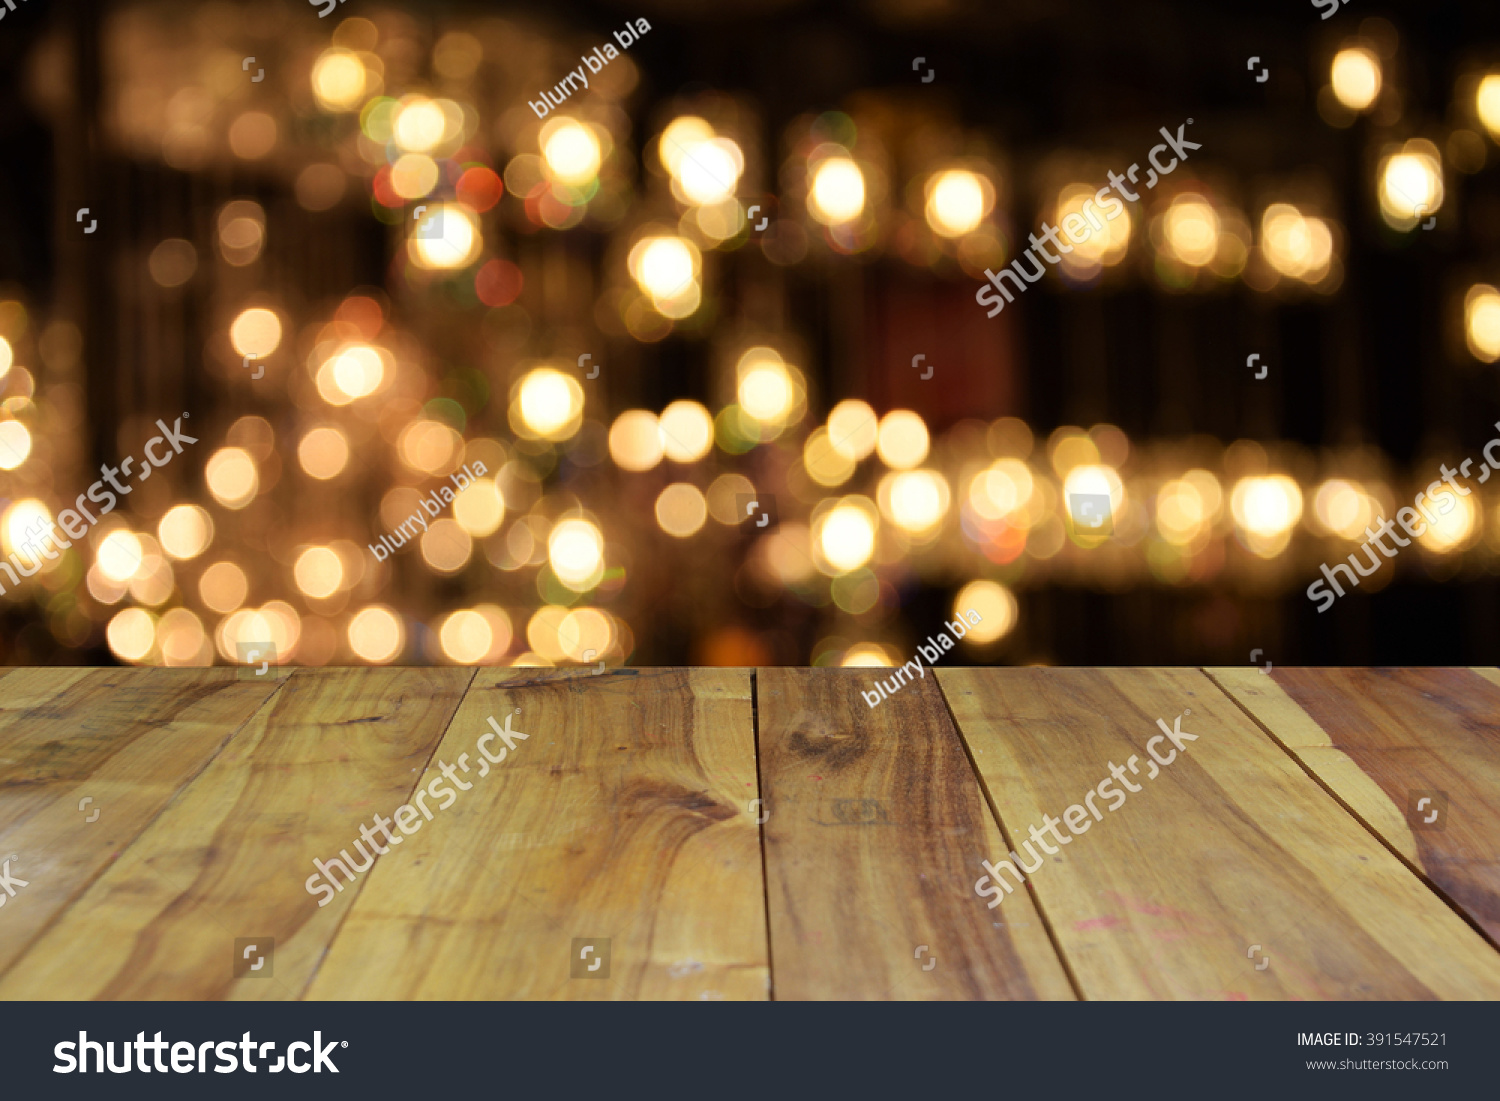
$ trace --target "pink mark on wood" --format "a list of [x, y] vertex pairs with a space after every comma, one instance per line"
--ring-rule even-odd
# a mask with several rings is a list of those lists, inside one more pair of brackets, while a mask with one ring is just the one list
[[1102, 917], [1075, 922], [1074, 927], [1076, 931], [1082, 932], [1115, 927], [1122, 924], [1119, 918], [1113, 915], [1107, 915]]

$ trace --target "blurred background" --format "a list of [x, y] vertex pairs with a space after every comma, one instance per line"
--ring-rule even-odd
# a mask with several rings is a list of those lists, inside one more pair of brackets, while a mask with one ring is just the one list
[[[0, 551], [15, 553], [26, 535], [177, 417], [197, 439], [78, 542], [0, 596], [0, 664], [225, 664], [268, 642], [284, 664], [898, 664], [961, 610], [983, 617], [949, 662], [1109, 664], [1284, 663], [1494, 664], [1500, 657], [1500, 481], [1478, 487], [1415, 543], [1320, 616], [1304, 590], [1426, 485], [1500, 434], [1500, 19], [1491, 3], [1350, 4], [1326, 21], [1314, 5], [989, 3], [968, 0], [500, 5], [294, 2], [120, 3], [21, 0], [0, 19]], [[974, 294], [1044, 220], [1056, 224], [1188, 119], [1198, 151], [991, 320]], [[380, 545], [455, 470], [487, 470], [393, 554]], [[1109, 524], [1081, 530], [1066, 506], [1075, 491], [1109, 496]], [[558, 87], [580, 65], [589, 88]]]

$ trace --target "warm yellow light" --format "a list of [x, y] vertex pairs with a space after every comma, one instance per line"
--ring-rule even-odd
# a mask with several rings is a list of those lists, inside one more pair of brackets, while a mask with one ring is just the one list
[[450, 270], [464, 267], [480, 253], [483, 242], [475, 212], [463, 203], [450, 202], [430, 205], [419, 220], [414, 219], [407, 244], [409, 258], [418, 267], [430, 270]]
[[664, 453], [664, 444], [657, 416], [647, 410], [626, 410], [616, 419], [609, 432], [608, 443], [611, 456], [615, 463], [626, 471], [639, 472], [651, 469], [661, 461]]
[[542, 125], [539, 137], [543, 158], [550, 178], [557, 183], [574, 187], [584, 187], [598, 175], [602, 159], [601, 145], [598, 138], [590, 127], [568, 117], [554, 117]]
[[686, 483], [674, 483], [663, 489], [655, 503], [656, 520], [664, 532], [678, 538], [687, 538], [700, 531], [707, 519], [707, 504], [702, 492], [693, 485]]
[[156, 641], [164, 661], [169, 666], [181, 666], [207, 663], [211, 661], [211, 650], [205, 653], [207, 638], [201, 621], [192, 611], [180, 607], [169, 610], [156, 625]]
[[1473, 355], [1482, 362], [1492, 363], [1500, 358], [1500, 292], [1490, 285], [1480, 284], [1469, 289], [1465, 298], [1465, 328], [1468, 347]]
[[453, 504], [453, 518], [470, 536], [482, 538], [494, 533], [502, 525], [505, 515], [505, 503], [502, 493], [492, 478], [477, 478], [467, 487], [458, 493]]
[[58, 555], [58, 550], [51, 549], [52, 542], [42, 537], [51, 529], [52, 517], [47, 505], [35, 498], [23, 498], [4, 511], [3, 524], [0, 528], [0, 545], [4, 552], [19, 552], [28, 566], [33, 565], [48, 569], [58, 564], [61, 558], [51, 559], [47, 554]]
[[329, 48], [319, 56], [312, 69], [312, 89], [320, 107], [329, 112], [348, 112], [358, 107], [363, 97], [366, 83], [366, 69], [359, 57], [353, 52], [338, 48]]
[[603, 573], [604, 543], [602, 534], [596, 526], [587, 520], [575, 518], [563, 521], [553, 528], [548, 541], [549, 560], [552, 570], [564, 584], [575, 591], [586, 591], [597, 584]]
[[1291, 205], [1278, 203], [1269, 206], [1263, 214], [1261, 226], [1262, 249], [1269, 263], [1280, 273], [1311, 283], [1318, 282], [1327, 272], [1332, 256], [1332, 236], [1326, 222], [1319, 218], [1307, 216]]
[[700, 403], [690, 400], [678, 400], [670, 404], [663, 410], [659, 422], [662, 444], [666, 458], [679, 463], [695, 462], [707, 455], [714, 442], [714, 425], [712, 416], [708, 409]]
[[1185, 480], [1173, 480], [1164, 484], [1157, 495], [1156, 520], [1158, 530], [1166, 541], [1177, 546], [1189, 545], [1206, 533], [1208, 516], [1203, 498], [1196, 486]]
[[840, 485], [852, 475], [856, 466], [855, 461], [832, 446], [827, 428], [819, 427], [809, 434], [803, 448], [803, 465], [809, 477], [819, 485], [830, 487]]
[[434, 101], [418, 96], [406, 98], [397, 108], [392, 119], [392, 136], [398, 148], [407, 153], [425, 153], [434, 148], [442, 141], [446, 127], [446, 120], [441, 105]]
[[848, 572], [863, 566], [873, 555], [876, 530], [874, 519], [867, 510], [854, 504], [841, 504], [824, 515], [819, 522], [816, 536], [822, 557], [838, 572]]
[[978, 227], [993, 205], [993, 189], [987, 180], [968, 170], [953, 169], [939, 173], [930, 179], [927, 185], [926, 220], [934, 232], [944, 237], [955, 238], [971, 232]]
[[658, 152], [663, 164], [674, 178], [680, 175], [681, 163], [695, 145], [712, 139], [715, 135], [712, 126], [703, 119], [695, 116], [683, 116], [673, 120], [662, 133], [658, 143]]
[[1409, 230], [1440, 209], [1444, 198], [1444, 191], [1440, 156], [1435, 146], [1419, 138], [1406, 143], [1402, 152], [1386, 158], [1380, 171], [1379, 200], [1383, 219], [1394, 228]]
[[517, 392], [517, 411], [524, 427], [537, 437], [556, 440], [571, 437], [577, 430], [583, 409], [584, 395], [581, 385], [571, 376], [552, 368], [544, 367], [534, 369], [524, 376]]
[[777, 423], [785, 419], [794, 404], [795, 391], [792, 379], [779, 360], [761, 359], [741, 373], [738, 390], [740, 407], [752, 418], [763, 423]]
[[162, 517], [158, 525], [158, 539], [166, 553], [173, 558], [180, 560], [192, 559], [205, 551], [213, 539], [214, 530], [211, 518], [205, 510], [194, 504], [182, 504], [169, 509]]
[[1346, 107], [1356, 112], [1365, 110], [1374, 102], [1381, 88], [1382, 76], [1380, 63], [1373, 51], [1363, 47], [1349, 47], [1339, 51], [1331, 65], [1331, 85], [1337, 99]]
[[1334, 478], [1323, 482], [1314, 493], [1313, 513], [1324, 528], [1347, 539], [1358, 539], [1375, 518], [1375, 510], [1372, 502], [1362, 486], [1355, 482]]
[[813, 182], [808, 198], [808, 210], [817, 221], [829, 225], [836, 225], [856, 219], [865, 210], [866, 188], [863, 173], [852, 159], [845, 157], [829, 157], [821, 162], [815, 171]]
[[720, 137], [694, 143], [679, 160], [674, 173], [682, 194], [689, 202], [700, 205], [719, 203], [733, 197], [744, 166], [744, 157], [738, 145], [730, 139]]
[[562, 618], [557, 627], [557, 641], [566, 658], [576, 661], [584, 661], [600, 657], [615, 644], [617, 635], [615, 626], [610, 616], [598, 609], [589, 607], [575, 608]]
[[1107, 495], [1110, 499], [1110, 516], [1118, 519], [1125, 502], [1125, 495], [1123, 483], [1117, 471], [1109, 465], [1100, 463], [1082, 463], [1068, 470], [1063, 480], [1062, 495], [1075, 534], [1091, 542], [1106, 531], [1102, 526], [1096, 531], [1091, 529], [1092, 515], [1085, 517], [1083, 523], [1074, 512], [1074, 494]]
[[398, 657], [404, 644], [404, 628], [399, 617], [390, 609], [378, 604], [363, 609], [352, 618], [348, 626], [347, 636], [352, 650], [362, 660], [376, 664], [388, 663]]
[[1247, 477], [1237, 482], [1231, 494], [1230, 509], [1236, 523], [1251, 550], [1262, 557], [1271, 557], [1285, 549], [1292, 530], [1301, 517], [1303, 506], [1302, 494], [1296, 483], [1284, 474], [1260, 477]]
[[300, 553], [294, 564], [294, 577], [298, 588], [308, 596], [317, 599], [326, 599], [338, 591], [344, 581], [344, 570], [342, 562], [337, 553], [328, 547], [309, 547]]
[[651, 298], [656, 309], [669, 317], [683, 317], [695, 310], [701, 298], [697, 285], [700, 255], [696, 245], [682, 237], [648, 237], [637, 243], [629, 254], [628, 268], [641, 291]]
[[1174, 198], [1163, 219], [1166, 240], [1172, 252], [1182, 263], [1195, 267], [1203, 267], [1213, 260], [1218, 251], [1220, 234], [1220, 224], [1218, 216], [1212, 205], [1201, 196], [1193, 193], [1185, 193]]
[[[1102, 267], [1114, 266], [1123, 260], [1128, 250], [1133, 225], [1131, 205], [1116, 203], [1122, 207], [1110, 218], [1096, 199], [1097, 187], [1088, 184], [1075, 183], [1065, 186], [1059, 193], [1054, 220], [1062, 230], [1073, 251], [1061, 254], [1063, 268], [1073, 277], [1080, 280], [1090, 280], [1099, 274]], [[1081, 232], [1077, 239], [1066, 229], [1071, 215], [1076, 215], [1071, 224]], [[1099, 222], [1103, 227], [1095, 230], [1093, 222]]]
[[893, 668], [897, 663], [880, 645], [871, 643], [859, 643], [849, 648], [840, 661], [840, 668]]
[[298, 449], [299, 462], [305, 472], [312, 477], [321, 480], [332, 479], [344, 470], [351, 454], [346, 436], [338, 427], [324, 426], [311, 429], [300, 441]]
[[14, 420], [0, 421], [0, 470], [15, 470], [29, 457], [32, 445], [31, 434], [23, 424]]
[[1014, 459], [1002, 459], [975, 475], [971, 481], [968, 498], [970, 504], [978, 514], [988, 520], [1002, 520], [1027, 507], [1032, 498], [1035, 486], [1031, 470], [1024, 462]]
[[279, 345], [282, 335], [282, 327], [279, 319], [273, 311], [261, 308], [251, 308], [241, 312], [230, 326], [230, 342], [238, 355], [263, 358], [271, 354]]
[[431, 568], [441, 573], [454, 574], [466, 566], [473, 552], [473, 540], [465, 529], [451, 518], [443, 518], [431, 522], [429, 529], [422, 533], [419, 544], [422, 560]]
[[919, 414], [906, 410], [892, 410], [879, 421], [877, 440], [877, 449], [880, 459], [893, 469], [907, 469], [917, 466], [927, 457], [930, 444], [929, 434], [925, 424]]
[[97, 562], [100, 569], [109, 580], [126, 583], [142, 571], [144, 551], [139, 537], [127, 529], [117, 529], [109, 533], [100, 544], [97, 551]]
[[362, 344], [343, 345], [321, 365], [317, 373], [316, 386], [324, 400], [335, 406], [342, 406], [375, 392], [384, 384], [386, 369], [384, 359], [378, 349]]
[[391, 189], [400, 197], [411, 200], [422, 198], [430, 194], [440, 181], [440, 171], [436, 162], [426, 154], [408, 153], [402, 156], [391, 166], [390, 179]]
[[454, 429], [439, 421], [419, 418], [404, 429], [398, 438], [396, 450], [403, 463], [413, 470], [436, 476], [456, 465], [455, 459], [463, 440]]
[[440, 645], [444, 653], [450, 660], [463, 664], [473, 664], [488, 656], [494, 643], [494, 632], [487, 618], [477, 611], [464, 609], [452, 613], [444, 620], [439, 632]]
[[[969, 625], [966, 640], [979, 644], [991, 643], [1008, 634], [1017, 621], [1019, 609], [1017, 599], [1006, 586], [989, 580], [976, 580], [966, 585], [957, 595], [952, 606], [952, 615]], [[973, 624], [963, 615], [971, 610], [981, 618], [979, 624]]]
[[206, 606], [219, 614], [227, 614], [242, 606], [248, 594], [248, 582], [243, 570], [231, 562], [221, 561], [210, 566], [203, 574], [199, 582], [199, 594]]
[[830, 412], [827, 423], [829, 444], [833, 449], [850, 461], [857, 462], [869, 456], [877, 447], [879, 421], [873, 408], [865, 402], [857, 399], [847, 399], [838, 403]]
[[11, 368], [14, 361], [14, 353], [11, 343], [5, 337], [0, 337], [0, 378], [4, 378]]
[[1477, 89], [1475, 105], [1479, 119], [1496, 141], [1500, 141], [1500, 74], [1488, 74], [1481, 80]]
[[1458, 504], [1445, 515], [1437, 509], [1431, 509], [1433, 520], [1418, 538], [1425, 549], [1441, 554], [1450, 553], [1464, 548], [1478, 532], [1479, 514], [1472, 497], [1454, 496]]
[[929, 470], [913, 470], [888, 475], [881, 485], [880, 499], [882, 513], [898, 527], [912, 534], [928, 534], [939, 525], [949, 508], [951, 497], [947, 483], [940, 474]]
[[126, 661], [140, 661], [150, 654], [155, 644], [155, 621], [149, 612], [138, 608], [130, 608], [117, 613], [110, 621], [106, 630], [106, 638], [111, 651], [119, 658]]
[[214, 452], [209, 458], [205, 467], [205, 478], [210, 492], [219, 504], [227, 508], [236, 510], [246, 507], [258, 493], [258, 473], [253, 458], [246, 450], [235, 447], [227, 447]]

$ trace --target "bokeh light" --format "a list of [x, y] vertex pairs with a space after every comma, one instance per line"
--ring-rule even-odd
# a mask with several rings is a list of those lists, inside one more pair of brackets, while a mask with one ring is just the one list
[[375, 664], [386, 664], [396, 659], [404, 647], [405, 629], [399, 616], [389, 608], [379, 605], [374, 605], [360, 610], [349, 622], [347, 635], [350, 647], [361, 660]]
[[1358, 112], [1366, 110], [1373, 104], [1381, 89], [1382, 75], [1379, 58], [1371, 49], [1360, 46], [1342, 48], [1335, 56], [1331, 66], [1331, 86], [1336, 97], [1346, 108]]
[[852, 159], [842, 156], [833, 156], [820, 161], [813, 171], [813, 179], [807, 202], [809, 211], [816, 220], [827, 225], [836, 225], [857, 219], [865, 209], [866, 189], [864, 174]]
[[604, 543], [602, 534], [594, 524], [587, 520], [575, 518], [562, 521], [552, 529], [548, 542], [548, 555], [551, 568], [563, 584], [576, 591], [586, 591], [594, 587], [602, 576], [604, 559]]
[[528, 372], [517, 387], [512, 424], [517, 431], [534, 438], [561, 440], [571, 437], [577, 430], [581, 418], [584, 401], [583, 389], [573, 377], [553, 368], [542, 367]]
[[659, 495], [655, 504], [655, 515], [660, 528], [669, 535], [678, 538], [687, 538], [697, 533], [703, 527], [708, 515], [706, 501], [701, 491], [691, 484], [678, 482], [665, 487]]
[[1470, 288], [1466, 295], [1464, 307], [1466, 342], [1471, 353], [1483, 363], [1493, 363], [1500, 358], [1500, 291], [1491, 285], [1479, 284]]
[[976, 580], [964, 586], [955, 597], [951, 611], [955, 618], [962, 618], [965, 612], [974, 611], [980, 618], [980, 622], [969, 626], [965, 641], [981, 645], [995, 642], [1010, 633], [1017, 621], [1019, 613], [1018, 601], [1007, 586], [988, 580]]
[[889, 467], [899, 470], [909, 469], [918, 465], [926, 458], [930, 445], [929, 433], [925, 424], [919, 414], [908, 410], [894, 410], [889, 412], [879, 421], [876, 447], [880, 458]]
[[272, 310], [261, 308], [252, 308], [242, 311], [230, 326], [230, 341], [236, 353], [240, 356], [266, 357], [276, 350], [280, 343], [282, 335], [282, 326], [279, 318]]
[[168, 555], [179, 560], [189, 560], [203, 553], [212, 541], [214, 533], [212, 519], [204, 509], [194, 504], [181, 504], [173, 507], [166, 512], [159, 522], [157, 532], [159, 542]]
[[259, 477], [256, 465], [248, 451], [237, 447], [225, 447], [211, 454], [205, 466], [205, 478], [209, 490], [219, 504], [226, 508], [234, 510], [242, 509], [253, 500], [259, 490]]
[[1295, 481], [1284, 475], [1246, 477], [1236, 483], [1231, 493], [1230, 506], [1239, 536], [1250, 550], [1261, 557], [1272, 557], [1285, 549], [1295, 526], [1302, 516], [1303, 496]]

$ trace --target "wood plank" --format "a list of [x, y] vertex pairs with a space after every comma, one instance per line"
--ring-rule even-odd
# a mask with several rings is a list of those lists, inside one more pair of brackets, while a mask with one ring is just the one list
[[[484, 777], [469, 775], [471, 786], [378, 863], [309, 990], [308, 998], [685, 999], [765, 999], [769, 985], [758, 829], [748, 803], [756, 795], [751, 680], [748, 669], [618, 670], [599, 676], [526, 669], [481, 672], [419, 787], [441, 779], [437, 761], [475, 765], [489, 716], [527, 735]], [[576, 938], [609, 938], [608, 978], [571, 977]]]
[[877, 671], [771, 668], [758, 671], [761, 778], [770, 816], [764, 828], [774, 978], [777, 999], [1071, 999], [1075, 996], [1040, 919], [1023, 894], [1003, 914], [991, 913], [972, 893], [980, 859], [1000, 849], [1000, 836], [933, 679], [921, 677], [872, 710], [861, 697]]
[[[1493, 943], [1500, 943], [1500, 685], [1483, 671], [1454, 668], [1372, 669], [1276, 669], [1267, 677], [1240, 669], [1210, 669], [1213, 677], [1402, 858], [1487, 933]], [[1418, 809], [1421, 798], [1433, 800]]]
[[89, 886], [207, 763], [233, 733], [276, 690], [276, 683], [238, 680], [230, 669], [34, 668], [13, 670], [0, 680], [0, 861], [16, 853], [11, 872], [28, 885], [7, 900], [0, 922], [0, 975], [6, 971], [38, 934]]
[[[1077, 814], [1078, 836], [1058, 825], [1067, 842], [1038, 866], [1024, 850], [1021, 857], [1036, 870], [1027, 878], [1086, 997], [1137, 999], [1375, 999], [1494, 998], [1500, 995], [1500, 955], [1353, 818], [1200, 671], [1179, 669], [940, 669], [939, 679], [1015, 849], [1052, 815], [1062, 815], [1118, 768], [1140, 791], [1128, 794], [1116, 780]], [[1175, 751], [1165, 738], [1151, 746], [1170, 763], [1150, 776], [1147, 743], [1180, 715], [1182, 731], [1197, 736]], [[1136, 757], [1138, 773], [1123, 772]]]
[[[333, 857], [345, 846], [362, 816], [403, 802], [455, 710], [473, 671], [465, 669], [326, 669], [297, 671], [109, 868], [0, 981], [0, 999], [142, 999], [295, 998], [303, 989], [358, 889], [345, 891], [325, 908], [304, 887], [312, 859]], [[275, 939], [269, 974], [235, 979], [236, 938]], [[142, 670], [153, 683], [167, 681], [174, 670]], [[253, 681], [239, 681], [244, 690], [268, 691]]]

